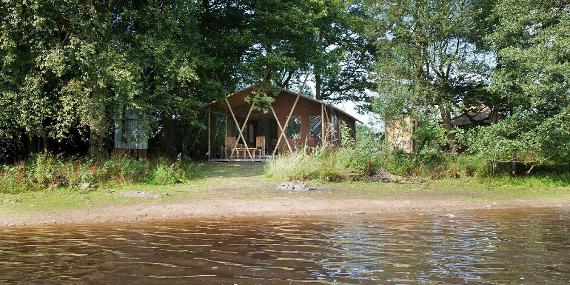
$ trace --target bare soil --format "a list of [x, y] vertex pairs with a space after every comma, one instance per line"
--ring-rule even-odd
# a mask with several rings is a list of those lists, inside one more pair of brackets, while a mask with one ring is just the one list
[[49, 213], [42, 212], [21, 214], [12, 214], [0, 217], [0, 226], [14, 226], [56, 224], [124, 222], [163, 220], [192, 219], [242, 218], [261, 216], [319, 216], [397, 213], [407, 212], [444, 213], [455, 213], [468, 210], [485, 209], [556, 207], [566, 208], [570, 207], [569, 201], [538, 200], [533, 201], [516, 199], [491, 202], [456, 200], [427, 199], [397, 200], [392, 199], [378, 200], [351, 199], [335, 200], [326, 200], [310, 198], [278, 198], [270, 200], [226, 200], [220, 199], [191, 201], [179, 203], [149, 203], [123, 206], [114, 205], [91, 209], [79, 209], [60, 211]]

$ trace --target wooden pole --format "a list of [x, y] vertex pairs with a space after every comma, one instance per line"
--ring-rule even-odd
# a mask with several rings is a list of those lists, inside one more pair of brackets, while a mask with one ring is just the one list
[[249, 149], [247, 142], [243, 133], [244, 130], [247, 125], [249, 118], [253, 110], [254, 106], [254, 104], [251, 105], [245, 120], [240, 130], [240, 134], [241, 134], [243, 141], [244, 139], [244, 144], [249, 155], [252, 160], [253, 160], [253, 157], [250, 152]]
[[328, 142], [330, 131], [330, 118], [328, 114], [326, 106], [325, 105], [323, 109], [324, 111], [324, 115], [327, 120], [327, 122], [326, 126], [324, 130], [325, 130], [325, 134], [323, 134], [324, 137], [328, 144]]
[[[273, 152], [273, 156], [277, 155], [276, 154], [277, 149], [279, 145], [281, 138], [284, 137], [289, 147], [290, 152], [292, 152], [292, 148], [290, 146], [288, 142], [288, 140], [285, 134], [285, 130], [286, 130], [291, 117], [295, 109], [299, 99], [300, 95], [297, 95], [297, 96], [291, 109], [286, 119], [286, 121], [281, 133], [278, 139], [277, 144]], [[277, 120], [278, 122], [280, 121], [278, 120]]]
[[[253, 161], [253, 157], [251, 154], [247, 145], [247, 142], [242, 133], [242, 128], [240, 128], [239, 123], [237, 120], [229, 102], [226, 97], [226, 99], [225, 100], [227, 104], [235, 124], [238, 129], [239, 134], [238, 138], [241, 138], [244, 142], [245, 147], [248, 154]], [[249, 111], [245, 123], [244, 121], [244, 126], [245, 126], [253, 108], [253, 103]], [[233, 154], [237, 147], [237, 142], [236, 144], [232, 150], [232, 152], [231, 156], [233, 156]]]
[[[273, 107], [271, 105], [271, 108], [272, 112], [280, 130], [280, 135], [278, 139], [278, 141], [276, 147], [273, 152], [273, 155], [275, 155], [276, 149], [277, 149], [280, 142], [281, 136], [285, 131], [280, 123], [280, 122], [276, 113]], [[288, 140], [285, 140], [286, 143], [290, 151], [292, 152], [292, 148], [290, 145]]]
[[321, 103], [321, 146], [325, 146], [326, 142], [325, 133], [325, 127], [324, 108], [324, 104]]
[[211, 108], [208, 108], [208, 160], [211, 160]]

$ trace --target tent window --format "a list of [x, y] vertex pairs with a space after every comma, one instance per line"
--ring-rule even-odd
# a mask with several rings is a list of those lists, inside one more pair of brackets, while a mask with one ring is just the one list
[[322, 136], [322, 121], [320, 116], [311, 116], [310, 119], [310, 125], [309, 134], [311, 138], [320, 140]]
[[331, 125], [329, 128], [330, 136], [333, 141], [337, 141], [341, 140], [340, 127], [340, 123], [339, 118], [335, 115], [337, 114], [333, 114], [331, 117]]
[[238, 128], [235, 124], [234, 121], [229, 121], [228, 124], [227, 136], [230, 137], [237, 137], [239, 136], [239, 132]]
[[286, 130], [286, 134], [287, 138], [292, 139], [300, 139], [301, 121], [300, 117], [298, 116], [294, 116], [292, 117], [291, 117], [287, 127]]

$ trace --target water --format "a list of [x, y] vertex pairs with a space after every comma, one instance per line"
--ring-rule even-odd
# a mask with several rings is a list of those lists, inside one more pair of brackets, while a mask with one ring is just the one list
[[101, 284], [135, 282], [157, 284], [288, 284], [313, 283], [371, 284], [570, 284], [570, 214], [567, 210], [545, 209], [500, 210], [464, 213], [453, 217], [440, 214], [414, 214], [317, 218], [269, 218], [246, 220], [192, 221], [143, 224], [58, 226], [0, 229], [0, 282], [79, 283]]

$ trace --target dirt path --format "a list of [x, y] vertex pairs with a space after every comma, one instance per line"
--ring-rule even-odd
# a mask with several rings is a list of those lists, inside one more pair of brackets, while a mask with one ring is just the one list
[[210, 219], [240, 217], [273, 216], [322, 216], [413, 212], [436, 213], [456, 213], [467, 210], [484, 209], [554, 207], [570, 208], [570, 201], [538, 200], [505, 200], [494, 202], [485, 202], [458, 200], [410, 199], [406, 200], [388, 199], [381, 200], [357, 199], [328, 200], [309, 198], [277, 198], [269, 200], [224, 200], [220, 199], [206, 200], [199, 200], [175, 203], [147, 203], [134, 205], [108, 206], [100, 208], [86, 209], [65, 210], [54, 212], [30, 212], [23, 214], [8, 214], [0, 217], [0, 227], [15, 226], [58, 224], [85, 223], [131, 222], [142, 221], [209, 218]]

